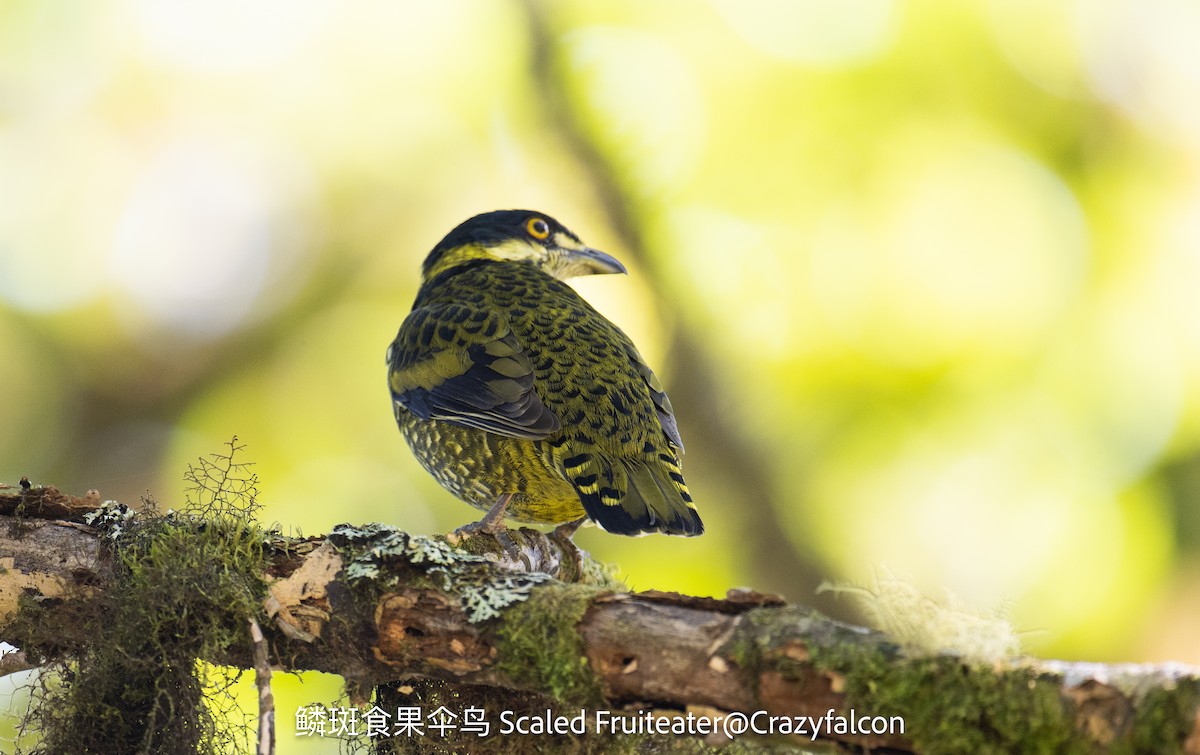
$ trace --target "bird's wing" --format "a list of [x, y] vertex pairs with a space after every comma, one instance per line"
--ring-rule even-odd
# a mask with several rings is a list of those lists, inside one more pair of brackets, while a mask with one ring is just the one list
[[626, 354], [641, 376], [649, 390], [654, 404], [659, 422], [668, 438], [676, 447], [681, 455], [685, 451], [670, 401], [660, 381], [631, 342], [625, 342], [625, 348]]
[[434, 419], [517, 438], [540, 440], [560, 430], [560, 421], [543, 403], [534, 390], [534, 364], [503, 316], [467, 305], [455, 303], [419, 307], [408, 315], [387, 353], [390, 386], [395, 404], [424, 419]]

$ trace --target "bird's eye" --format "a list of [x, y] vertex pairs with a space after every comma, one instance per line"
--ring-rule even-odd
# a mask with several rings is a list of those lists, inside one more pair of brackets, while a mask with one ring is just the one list
[[547, 222], [543, 219], [539, 217], [531, 217], [526, 223], [526, 229], [530, 236], [540, 241], [548, 238], [550, 234], [550, 228]]

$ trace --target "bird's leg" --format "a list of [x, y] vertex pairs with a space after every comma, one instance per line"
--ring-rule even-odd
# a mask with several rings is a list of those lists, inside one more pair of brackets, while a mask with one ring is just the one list
[[558, 525], [548, 536], [560, 547], [564, 557], [569, 556], [574, 565], [575, 577], [571, 580], [564, 579], [563, 581], [578, 581], [582, 577], [584, 553], [572, 540], [573, 536], [582, 525], [589, 519], [585, 516], [577, 520]]
[[481, 532], [489, 534], [501, 544], [510, 554], [515, 556], [520, 550], [508, 534], [504, 521], [506, 509], [514, 493], [506, 493], [501, 495], [484, 516], [478, 521], [465, 525], [454, 530], [452, 534], [459, 538], [467, 537]]

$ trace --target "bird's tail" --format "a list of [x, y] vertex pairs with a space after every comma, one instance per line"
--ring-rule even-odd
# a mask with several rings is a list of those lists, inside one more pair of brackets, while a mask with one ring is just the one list
[[704, 528], [676, 462], [671, 464], [624, 459], [613, 462], [610, 468], [611, 485], [600, 488], [597, 494], [587, 495], [580, 491], [585, 510], [591, 519], [606, 531], [617, 534], [632, 535], [654, 532], [685, 536], [695, 536], [703, 533]]

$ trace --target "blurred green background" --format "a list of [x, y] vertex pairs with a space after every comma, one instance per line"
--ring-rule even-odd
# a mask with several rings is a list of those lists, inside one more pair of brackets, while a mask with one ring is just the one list
[[560, 2], [259, 0], [60, 2], [0, 1], [0, 481], [32, 480], [133, 503], [146, 494], [168, 507], [181, 499], [185, 465], [238, 435], [260, 478], [266, 520], [293, 532], [320, 534], [339, 522], [383, 521], [416, 532], [444, 532], [479, 515], [441, 490], [414, 462], [393, 423], [382, 355], [411, 304], [423, 255], [456, 223], [482, 210], [525, 207], [546, 211], [629, 266], [631, 275], [579, 280], [578, 289], [631, 335], [668, 386], [688, 449], [684, 469], [709, 531], [701, 539], [618, 538], [590, 529], [577, 538], [596, 558], [617, 564], [630, 586], [720, 595], [731, 586], [753, 586], [849, 616], [849, 605], [813, 591], [823, 578], [869, 583], [883, 568], [937, 596], [1008, 609], [1030, 652], [1067, 658], [1200, 661], [1200, 45], [1200, 4], [1190, 1], [757, 0]]

